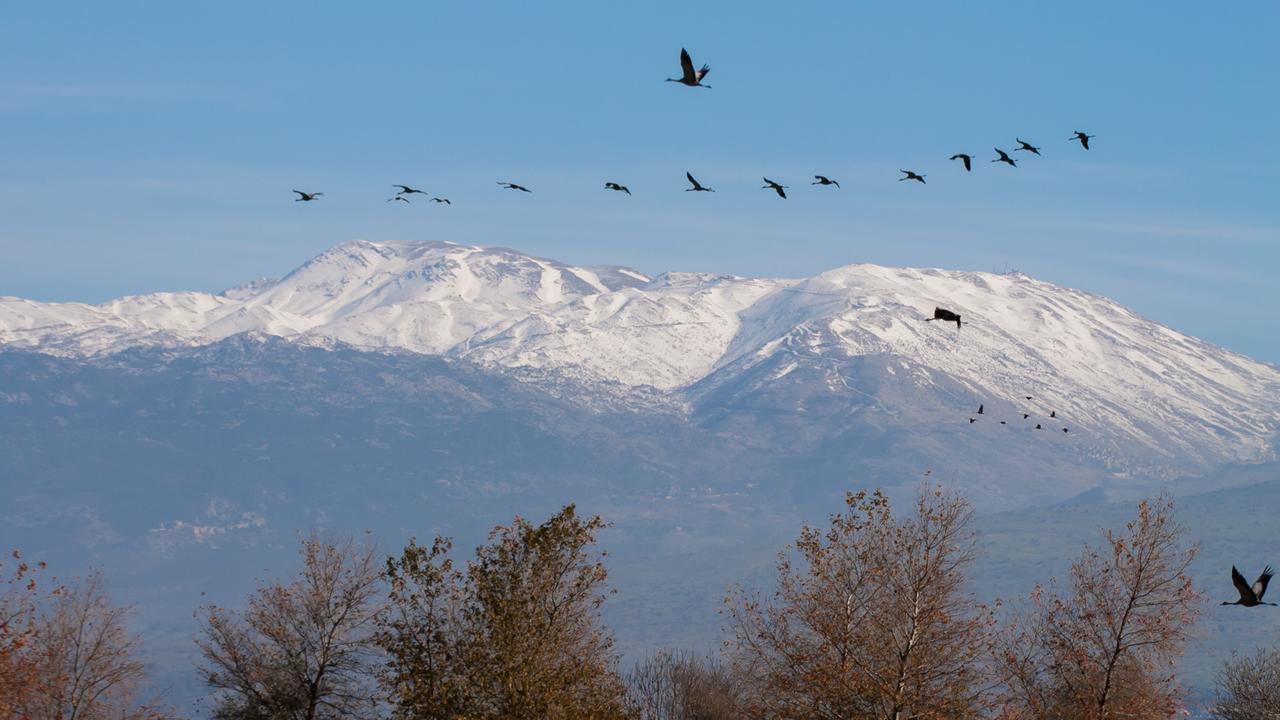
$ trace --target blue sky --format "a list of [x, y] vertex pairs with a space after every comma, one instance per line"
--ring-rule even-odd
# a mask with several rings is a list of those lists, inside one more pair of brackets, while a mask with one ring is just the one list
[[[575, 263], [798, 276], [853, 262], [995, 270], [1009, 268], [1113, 297], [1149, 317], [1264, 360], [1280, 362], [1280, 325], [1272, 314], [1280, 282], [1280, 5], [1273, 3], [897, 3], [555, 3], [385, 3], [6, 3], [0, 7], [0, 294], [87, 301], [163, 289], [216, 289], [289, 270], [326, 247], [352, 239], [434, 239], [505, 246]], [[709, 92], [670, 84], [682, 45], [712, 67]], [[386, 204], [393, 183], [409, 183], [453, 199], [453, 206]], [[989, 164], [993, 145], [1011, 149], [1017, 135], [1044, 148], [1015, 169]], [[786, 202], [759, 188], [763, 174], [794, 188]], [[685, 169], [720, 192], [683, 193]], [[1088, 153], [1066, 140], [1076, 128], [1098, 135]], [[928, 186], [896, 182], [898, 167], [928, 174]], [[971, 176], [946, 158], [962, 150], [978, 158]], [[842, 190], [809, 188], [814, 172], [840, 179]], [[320, 203], [292, 203], [294, 188], [326, 192]], [[606, 179], [630, 185], [631, 198], [600, 189]], [[526, 184], [532, 196], [499, 190], [497, 179]]]

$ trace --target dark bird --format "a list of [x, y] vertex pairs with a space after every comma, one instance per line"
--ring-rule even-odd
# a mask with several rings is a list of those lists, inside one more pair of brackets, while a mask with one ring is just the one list
[[296, 190], [291, 191], [301, 196], [295, 199], [295, 202], [301, 201], [306, 202], [314, 201], [319, 197], [323, 196], [324, 192], [306, 193]]
[[435, 203], [451, 204], [450, 200], [447, 198], [438, 197], [434, 197], [430, 200]]
[[1056, 418], [1056, 411], [1051, 411], [1050, 418]]
[[404, 195], [419, 194], [428, 195], [428, 193], [405, 185], [393, 184], [393, 187], [401, 188], [397, 195]]
[[814, 175], [815, 181], [810, 185], [833, 185], [839, 188], [840, 184], [836, 181], [820, 175]]
[[399, 201], [408, 204], [411, 202], [405, 197], [402, 195], [398, 194], [388, 199], [387, 198], [387, 202]]
[[1022, 419], [1024, 419], [1024, 420], [1029, 418], [1029, 414], [1027, 413], [1022, 413]]
[[976, 422], [976, 419], [974, 418], [969, 418], [968, 420], [970, 424], [972, 424]]
[[783, 186], [767, 178], [763, 178], [766, 185], [762, 186], [762, 189], [773, 189], [782, 199], [786, 199], [786, 195], [784, 189], [788, 186]]
[[614, 182], [606, 182], [604, 186], [607, 190], [618, 191], [623, 192], [629, 195], [631, 194], [627, 187]]
[[1067, 428], [1062, 428], [1062, 431], [1065, 433], [1069, 433], [1069, 429]]
[[1067, 141], [1079, 141], [1085, 151], [1089, 149], [1089, 139], [1096, 137], [1092, 135], [1088, 135], [1081, 131], [1075, 131], [1074, 136]]
[[1014, 139], [1019, 143], [1020, 147], [1014, 149], [1017, 151], [1027, 151], [1040, 156], [1039, 148], [1032, 145], [1018, 138]]
[[1024, 399], [1027, 400], [1032, 400], [1033, 398], [1033, 396], [1024, 396]]
[[1037, 424], [1034, 429], [1037, 430], [1041, 430], [1042, 428], [1041, 424]]
[[1004, 425], [1008, 424], [1006, 423], [1008, 422], [1001, 420], [1003, 421], [999, 421], [999, 424]]
[[971, 163], [972, 159], [970, 155], [962, 153], [958, 153], [950, 157], [950, 160], [962, 160], [964, 167], [966, 171], [971, 171]]
[[522, 191], [528, 193], [532, 191], [520, 185], [508, 182], [500, 182], [496, 183], [507, 189]]
[[1241, 605], [1247, 607], [1252, 607], [1260, 605], [1269, 605], [1276, 606], [1276, 603], [1267, 603], [1262, 600], [1270, 580], [1273, 576], [1272, 569], [1268, 564], [1251, 587], [1234, 565], [1232, 569], [1232, 581], [1240, 596], [1236, 602], [1222, 602], [1221, 605]]
[[984, 405], [980, 404], [978, 411], [977, 409], [977, 414], [982, 415], [980, 414], [984, 414]]
[[691, 87], [703, 87], [710, 90], [711, 86], [702, 84], [702, 80], [709, 74], [710, 70], [709, 66], [704, 64], [700, 70], [695, 70], [690, 56], [686, 49], [682, 48], [680, 61], [683, 75], [679, 78], [667, 78], [666, 81], [673, 82], [678, 82]]
[[904, 177], [898, 179], [899, 181], [910, 180], [915, 180], [925, 185], [925, 175], [920, 175], [912, 171], [900, 169], [900, 172], [904, 174]]
[[702, 186], [688, 171], [685, 175], [692, 186], [684, 191], [707, 192], [716, 192], [711, 188]]
[[939, 307], [935, 307], [934, 316], [931, 318], [926, 318], [926, 322], [937, 320], [948, 322], [956, 322], [958, 331], [962, 323], [960, 315], [948, 310]]
[[1017, 167], [1016, 161], [1009, 156], [1006, 152], [998, 148], [993, 149], [998, 153], [999, 157], [995, 159], [991, 160], [991, 162], [1003, 162], [1008, 164], [1013, 167]]

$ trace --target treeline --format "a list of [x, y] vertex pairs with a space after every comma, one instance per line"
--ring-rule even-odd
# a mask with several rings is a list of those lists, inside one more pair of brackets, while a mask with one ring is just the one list
[[[779, 557], [775, 589], [734, 588], [725, 597], [726, 638], [722, 652], [708, 656], [680, 649], [658, 652], [624, 669], [600, 611], [608, 596], [606, 556], [595, 548], [603, 519], [579, 516], [572, 504], [538, 525], [520, 517], [495, 529], [465, 562], [456, 560], [448, 537], [409, 543], [398, 555], [387, 557], [369, 540], [312, 535], [302, 542], [300, 570], [290, 579], [260, 584], [240, 610], [209, 605], [198, 609], [199, 676], [210, 689], [208, 715], [219, 720], [482, 720], [931, 719], [1070, 720], [1167, 719], [1186, 713], [1173, 665], [1191, 637], [1203, 601], [1186, 574], [1197, 548], [1185, 546], [1169, 499], [1141, 503], [1132, 522], [1084, 548], [1063, 582], [1029, 588], [1029, 598], [1013, 607], [980, 604], [966, 587], [966, 574], [979, 554], [970, 505], [962, 496], [930, 487], [905, 514], [896, 512], [880, 492], [849, 494], [846, 506], [823, 526], [807, 526]], [[146, 720], [177, 715], [146, 694], [146, 667], [126, 623], [128, 610], [108, 603], [101, 575], [46, 588], [47, 568], [27, 564], [15, 553], [0, 588], [0, 717], [39, 720]], [[1220, 674], [1215, 718], [1275, 718], [1280, 711], [1280, 654], [1263, 652], [1227, 663]]]

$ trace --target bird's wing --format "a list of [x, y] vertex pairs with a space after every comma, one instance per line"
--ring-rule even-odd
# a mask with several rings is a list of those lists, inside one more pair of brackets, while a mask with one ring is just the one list
[[1265, 593], [1270, 580], [1273, 576], [1272, 567], [1267, 565], [1253, 586], [1252, 589], [1257, 599], [1260, 601]]
[[399, 188], [405, 192], [410, 192], [413, 190], [409, 187], [404, 185], [393, 184], [392, 188], [393, 187]]
[[710, 69], [709, 65], [705, 64], [700, 68], [696, 74], [696, 78], [699, 82], [703, 79], [708, 75], [709, 75]]
[[774, 186], [777, 193], [782, 199], [786, 199], [786, 195], [783, 188], [780, 186]]
[[971, 169], [971, 158], [967, 155], [962, 156], [963, 164], [967, 171]]
[[686, 49], [682, 48], [681, 53], [681, 64], [684, 80], [696, 80], [696, 76], [691, 58]]
[[631, 194], [629, 190], [626, 186], [621, 186], [621, 190], [625, 193], [629, 195]]
[[1247, 600], [1251, 598], [1256, 598], [1253, 590], [1235, 566], [1233, 564], [1232, 571], [1232, 581], [1238, 592], [1242, 600]]
[[689, 182], [695, 187], [700, 187], [699, 183], [696, 180], [691, 174], [691, 173], [687, 171], [686, 176]]
[[303, 191], [292, 190], [292, 191], [300, 196], [305, 198], [307, 196], [306, 193], [302, 192]]

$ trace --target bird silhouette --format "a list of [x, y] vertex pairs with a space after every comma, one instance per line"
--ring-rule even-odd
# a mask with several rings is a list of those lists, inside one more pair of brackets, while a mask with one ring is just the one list
[[667, 78], [666, 81], [671, 82], [678, 82], [690, 87], [701, 87], [709, 89], [712, 87], [701, 82], [710, 72], [709, 65], [704, 64], [701, 69], [695, 70], [690, 56], [686, 49], [682, 48], [680, 60], [683, 75], [679, 78]]
[[984, 405], [980, 404], [978, 411], [977, 409], [977, 414], [982, 415], [980, 414], [984, 414]]
[[1051, 411], [1050, 418], [1056, 418], [1056, 411]]
[[451, 204], [451, 201], [447, 198], [438, 197], [434, 197], [430, 200], [435, 203]]
[[507, 182], [503, 182], [499, 181], [497, 184], [507, 189], [522, 191], [528, 193], [532, 191], [518, 184]]
[[991, 162], [1003, 162], [1013, 167], [1017, 167], [1017, 162], [1004, 151], [998, 148], [993, 149], [998, 153], [999, 157], [995, 159], [991, 160]]
[[1024, 419], [1024, 420], [1029, 418], [1029, 414], [1027, 413], [1022, 413], [1022, 419]]
[[958, 153], [950, 157], [950, 160], [962, 160], [966, 172], [971, 171], [971, 163], [972, 159], [970, 155], [963, 153]]
[[399, 201], [410, 205], [410, 201], [402, 195], [398, 194], [388, 199], [387, 198], [387, 202]]
[[1002, 420], [1003, 421], [999, 421], [999, 424], [1003, 425], [1007, 425], [1007, 422]]
[[1020, 147], [1014, 149], [1017, 151], [1027, 151], [1040, 156], [1040, 149], [1018, 138], [1014, 139], [1019, 143]]
[[1033, 429], [1037, 430], [1041, 430], [1042, 428], [1041, 424], [1036, 424], [1035, 428]]
[[1062, 430], [1065, 433], [1069, 433], [1069, 429], [1064, 427]]
[[295, 202], [308, 202], [316, 200], [319, 197], [323, 196], [324, 192], [306, 193], [296, 190], [291, 191], [299, 195], [299, 197], [295, 199]]
[[1096, 137], [1093, 135], [1087, 135], [1086, 133], [1076, 130], [1073, 137], [1068, 139], [1068, 142], [1075, 141], [1079, 141], [1085, 151], [1089, 149], [1089, 139]]
[[962, 323], [960, 315], [952, 311], [944, 309], [940, 307], [935, 307], [933, 318], [925, 318], [926, 322], [937, 320], [948, 322], [956, 322], [958, 331]]
[[711, 188], [702, 186], [688, 171], [685, 175], [692, 186], [684, 191], [701, 192], [716, 192]]
[[972, 424], [976, 422], [976, 419], [974, 418], [968, 418], [969, 423]]
[[913, 171], [900, 169], [900, 172], [904, 174], [904, 177], [898, 179], [899, 181], [914, 180], [926, 185], [924, 178], [927, 176], [917, 174]]
[[405, 195], [418, 194], [429, 195], [425, 192], [405, 185], [393, 184], [393, 187], [401, 188], [397, 195]]
[[1027, 400], [1032, 400], [1033, 398], [1033, 396], [1024, 396], [1024, 399]]
[[786, 199], [786, 195], [784, 189], [788, 186], [783, 186], [767, 178], [763, 178], [766, 185], [762, 186], [762, 189], [773, 189], [782, 199]]
[[1232, 581], [1239, 594], [1239, 599], [1234, 602], [1222, 602], [1221, 605], [1241, 605], [1247, 607], [1252, 607], [1260, 605], [1267, 605], [1276, 606], [1276, 603], [1269, 603], [1262, 600], [1270, 580], [1274, 576], [1271, 566], [1267, 565], [1251, 587], [1233, 564], [1232, 571]]
[[629, 195], [631, 194], [627, 187], [614, 182], [605, 182], [604, 188], [610, 190], [623, 192]]
[[840, 184], [836, 181], [820, 175], [814, 175], [815, 181], [810, 185], [833, 185], [839, 188]]

